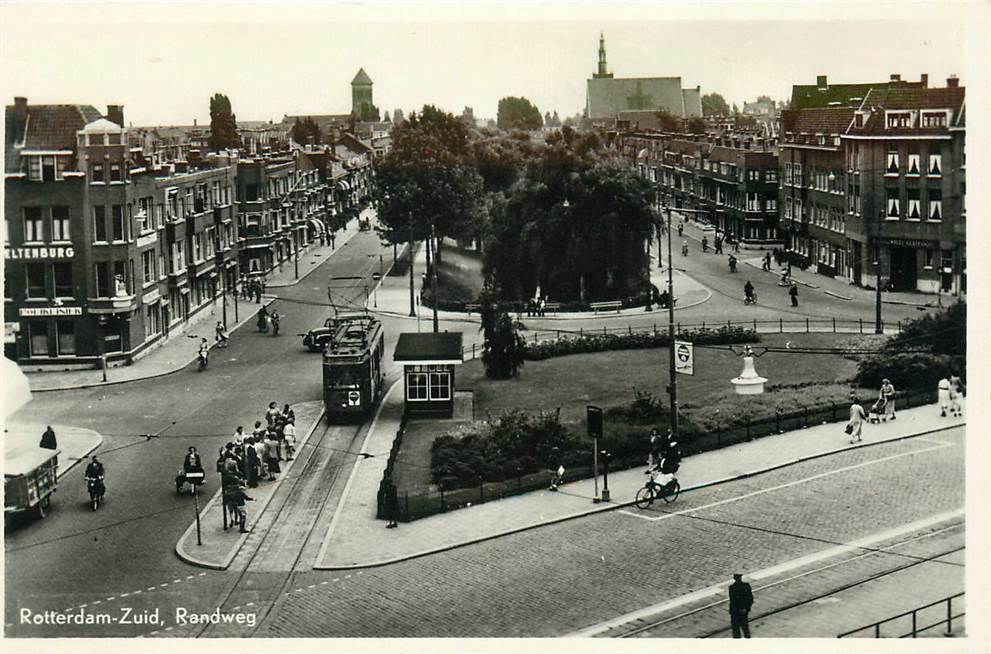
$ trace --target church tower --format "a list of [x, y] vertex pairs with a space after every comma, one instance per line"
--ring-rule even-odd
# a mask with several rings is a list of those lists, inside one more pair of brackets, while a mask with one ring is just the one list
[[362, 67], [351, 82], [352, 90], [352, 112], [361, 117], [364, 108], [370, 109], [373, 106], [372, 81]]
[[594, 79], [613, 78], [612, 74], [607, 72], [606, 53], [604, 43], [604, 34], [600, 31], [600, 44], [598, 54], [598, 72], [592, 75]]

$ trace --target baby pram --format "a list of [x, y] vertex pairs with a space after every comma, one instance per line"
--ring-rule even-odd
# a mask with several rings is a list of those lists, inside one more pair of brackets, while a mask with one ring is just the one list
[[880, 423], [885, 410], [886, 400], [883, 398], [879, 398], [870, 408], [868, 416], [868, 422], [874, 424]]

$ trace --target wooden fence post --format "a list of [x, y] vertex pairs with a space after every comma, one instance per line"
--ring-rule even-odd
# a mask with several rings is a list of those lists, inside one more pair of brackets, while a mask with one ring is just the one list
[[863, 322], [862, 318], [860, 319], [859, 320], [859, 333], [862, 334], [863, 334]]
[[783, 319], [781, 318], [779, 318], [779, 333], [783, 333]]
[[806, 332], [809, 333], [810, 329], [809, 318], [806, 318], [805, 323], [806, 321]]
[[836, 333], [836, 320], [834, 316], [832, 319], [832, 329], [833, 333]]

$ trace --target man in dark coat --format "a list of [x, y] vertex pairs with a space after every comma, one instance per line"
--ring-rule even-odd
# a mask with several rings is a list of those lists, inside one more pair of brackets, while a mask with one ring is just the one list
[[390, 480], [386, 483], [384, 502], [384, 511], [385, 517], [388, 521], [386, 528], [394, 528], [398, 527], [397, 521], [398, 513], [398, 496], [395, 484]]
[[46, 430], [43, 434], [39, 447], [53, 450], [57, 450], [57, 442], [56, 435], [51, 426], [47, 426]]
[[734, 581], [729, 587], [729, 608], [733, 638], [740, 638], [742, 633], [744, 638], [750, 638], [749, 621], [748, 615], [754, 601], [750, 584], [742, 582], [742, 574], [738, 573], [733, 575]]
[[789, 294], [791, 298], [791, 306], [796, 307], [798, 306], [798, 291], [796, 282], [792, 282], [791, 286], [789, 289]]

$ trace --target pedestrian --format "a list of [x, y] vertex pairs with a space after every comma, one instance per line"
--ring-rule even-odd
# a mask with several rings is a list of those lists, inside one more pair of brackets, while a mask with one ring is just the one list
[[296, 442], [296, 430], [294, 417], [290, 417], [287, 421], [283, 429], [283, 437], [285, 445], [286, 460], [289, 461], [293, 460], [295, 452]]
[[771, 255], [769, 252], [765, 252], [762, 265], [762, 271], [770, 271], [771, 265]]
[[282, 471], [279, 465], [279, 446], [275, 430], [270, 430], [264, 443], [264, 447], [267, 470], [268, 474], [267, 481], [276, 481], [276, 475]]
[[266, 281], [263, 277], [259, 283], [258, 298], [258, 302], [260, 302], [263, 294], [265, 293], [266, 287]]
[[733, 638], [740, 638], [742, 631], [742, 636], [749, 639], [751, 637], [749, 627], [749, 613], [754, 601], [750, 584], [742, 581], [742, 574], [738, 573], [733, 575], [734, 581], [729, 587], [729, 608]]
[[235, 517], [235, 524], [239, 525], [239, 533], [248, 533], [246, 526], [246, 501], [251, 501], [254, 499], [246, 495], [242, 486], [239, 484], [230, 488], [228, 492], [225, 492], [225, 502], [230, 508], [232, 513]]
[[851, 404], [849, 410], [849, 420], [844, 431], [850, 436], [850, 444], [862, 441], [862, 429], [866, 416], [863, 406], [859, 402], [854, 392], [850, 396]]
[[545, 314], [546, 308], [546, 297], [542, 297], [540, 300], [539, 307], [539, 314], [542, 318]]
[[558, 491], [558, 486], [562, 484], [565, 471], [563, 464], [560, 464], [558, 468], [555, 472], [552, 478], [549, 490], [554, 491]]
[[722, 249], [723, 239], [717, 236], [714, 240], [715, 250], [715, 254], [722, 254]]
[[667, 289], [665, 289], [659, 294], [658, 301], [661, 308], [668, 308], [670, 301], [670, 295]]
[[701, 244], [703, 253], [707, 252], [708, 248], [708, 238], [705, 236], [703, 236]]
[[254, 438], [250, 437], [246, 439], [245, 450], [245, 457], [247, 473], [246, 476], [248, 486], [252, 488], [256, 488], [260, 471], [260, 462], [256, 448], [254, 446]]
[[57, 440], [55, 432], [49, 424], [43, 434], [40, 443], [40, 447], [45, 449], [56, 450], [57, 448]]
[[796, 282], [792, 281], [791, 285], [788, 292], [790, 296], [791, 300], [791, 306], [795, 307], [799, 306], [798, 299], [798, 291]]
[[660, 457], [663, 444], [663, 440], [659, 431], [657, 428], [652, 428], [649, 434], [649, 447], [648, 464], [649, 468], [655, 467], [660, 461]]
[[236, 429], [235, 433], [232, 438], [234, 438], [233, 443], [239, 446], [243, 445], [245, 436], [246, 436], [243, 431], [243, 426], [239, 425]]
[[219, 449], [218, 458], [216, 462], [216, 472], [221, 475], [222, 480], [225, 469], [225, 465], [227, 460], [227, 453], [228, 451], [226, 447], [220, 447]]
[[781, 257], [780, 252], [778, 248], [773, 248], [772, 252], [774, 261], [777, 266], [781, 266]]
[[260, 420], [256, 420], [255, 424], [253, 429], [252, 438], [257, 439], [261, 438], [267, 430], [266, 428], [262, 426], [262, 422]]
[[955, 371], [951, 371], [951, 375], [949, 380], [950, 384], [950, 406], [952, 414], [956, 416], [962, 416], [962, 406], [960, 402], [960, 397], [964, 394], [964, 389], [961, 378], [957, 375]]
[[896, 419], [895, 412], [894, 399], [895, 389], [888, 378], [883, 379], [880, 391], [880, 397], [885, 401], [884, 408], [884, 415], [881, 421], [894, 420]]
[[290, 419], [294, 420], [295, 416], [294, 412], [289, 403], [285, 403], [283, 408], [282, 415], [284, 422], [288, 422]]
[[262, 306], [259, 311], [257, 315], [257, 328], [260, 333], [266, 333], [268, 330], [268, 313], [266, 307]]
[[397, 528], [398, 508], [399, 510], [397, 489], [391, 478], [385, 478], [385, 484], [383, 502], [383, 514], [387, 521], [386, 528]]
[[689, 251], [687, 239], [684, 239], [682, 245], [682, 254], [683, 256], [687, 256]]
[[734, 239], [733, 244], [733, 250], [735, 253], [739, 253], [740, 249], [739, 239]]
[[678, 236], [681, 237], [683, 236], [684, 225], [683, 221], [680, 221], [677, 228], [678, 232]]
[[951, 405], [951, 385], [950, 380], [943, 376], [938, 383], [938, 401], [941, 413], [940, 412], [941, 417], [947, 417], [947, 411]]
[[265, 415], [266, 420], [269, 428], [273, 427], [276, 423], [278, 419], [281, 414], [277, 407], [277, 403], [273, 401], [269, 403], [268, 408]]

